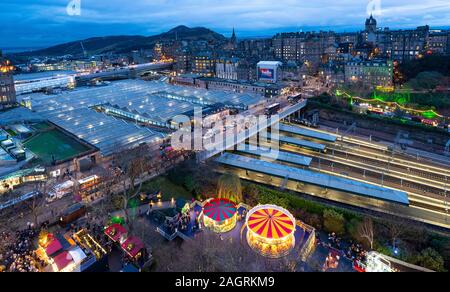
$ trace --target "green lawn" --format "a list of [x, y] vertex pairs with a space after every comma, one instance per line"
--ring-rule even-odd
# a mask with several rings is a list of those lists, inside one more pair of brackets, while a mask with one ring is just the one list
[[180, 198], [187, 200], [190, 200], [194, 197], [183, 187], [173, 183], [165, 177], [161, 176], [143, 184], [142, 189], [143, 192], [155, 192], [161, 190], [164, 202], [173, 198], [177, 199]]
[[75, 156], [87, 151], [89, 149], [72, 138], [67, 136], [61, 132], [55, 129], [47, 132], [41, 133], [35, 136], [26, 142], [25, 142], [24, 146], [37, 155], [39, 160], [46, 164], [52, 162], [52, 154], [57, 161], [62, 160], [68, 159]]

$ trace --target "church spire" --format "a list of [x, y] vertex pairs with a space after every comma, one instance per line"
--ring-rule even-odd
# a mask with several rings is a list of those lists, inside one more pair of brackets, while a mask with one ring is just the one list
[[234, 26], [233, 28], [232, 35], [230, 41], [233, 46], [235, 46], [237, 43], [237, 38]]

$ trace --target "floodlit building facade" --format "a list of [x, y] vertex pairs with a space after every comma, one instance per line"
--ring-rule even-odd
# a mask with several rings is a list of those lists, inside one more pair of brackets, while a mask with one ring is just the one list
[[380, 86], [391, 86], [393, 82], [393, 65], [391, 61], [379, 60], [374, 60], [370, 61], [351, 61], [346, 63], [345, 68], [345, 83], [357, 83], [359, 82], [367, 86], [373, 87]]
[[0, 108], [10, 106], [16, 104], [16, 93], [14, 85], [14, 81], [12, 73], [14, 69], [11, 63], [7, 60], [3, 58], [1, 50], [0, 53]]

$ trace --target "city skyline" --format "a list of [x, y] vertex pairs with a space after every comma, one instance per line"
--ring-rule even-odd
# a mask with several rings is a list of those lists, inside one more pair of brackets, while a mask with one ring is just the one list
[[[279, 1], [248, 1], [244, 4], [237, 1], [220, 2], [215, 0], [191, 1], [150, 1], [138, 0], [133, 2], [133, 6], [125, 6], [124, 0], [113, 0], [107, 5], [81, 0], [80, 15], [66, 10], [70, 0], [47, 0], [45, 1], [23, 1], [19, 3], [8, 1], [2, 4], [2, 17], [0, 21], [3, 31], [0, 46], [5, 49], [17, 47], [44, 47], [66, 42], [98, 36], [117, 35], [154, 35], [168, 30], [178, 25], [197, 26], [207, 27], [227, 36], [231, 35], [231, 28], [235, 26], [239, 37], [268, 37], [278, 32], [308, 30], [356, 31], [363, 29], [363, 21], [371, 10], [368, 6], [370, 1], [347, 0], [338, 5], [326, 0], [317, 1], [313, 4], [287, 0]], [[405, 5], [405, 1], [386, 1], [380, 1], [380, 9], [375, 8], [374, 12], [380, 27], [409, 28], [427, 24], [433, 27], [445, 27], [449, 25], [445, 22], [450, 18], [450, 4], [440, 0], [428, 1], [424, 3], [414, 0]], [[184, 11], [191, 11], [187, 15]], [[375, 0], [371, 3], [379, 3]]]

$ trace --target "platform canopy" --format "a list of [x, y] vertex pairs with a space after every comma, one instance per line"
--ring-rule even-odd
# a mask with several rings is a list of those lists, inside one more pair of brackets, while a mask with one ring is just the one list
[[252, 231], [257, 235], [265, 238], [272, 239], [281, 239], [293, 234], [295, 231], [295, 221], [289, 213], [285, 210], [279, 207], [267, 205], [257, 209], [253, 212], [251, 211], [248, 216], [248, 228]]
[[237, 211], [236, 204], [230, 200], [221, 198], [222, 199], [213, 199], [207, 202], [204, 207], [203, 212], [205, 216], [217, 222], [221, 222], [230, 219], [235, 215]]

